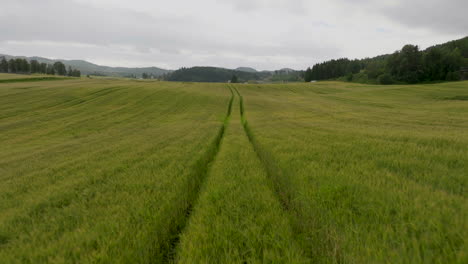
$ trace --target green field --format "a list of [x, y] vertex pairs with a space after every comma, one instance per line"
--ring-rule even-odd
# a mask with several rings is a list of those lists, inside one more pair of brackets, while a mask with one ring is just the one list
[[76, 78], [27, 80], [13, 75], [1, 74], [0, 83], [0, 263], [468, 263], [468, 247], [465, 242], [468, 232], [468, 82], [402, 86], [379, 86], [332, 82], [254, 85], [159, 82], [148, 81]]

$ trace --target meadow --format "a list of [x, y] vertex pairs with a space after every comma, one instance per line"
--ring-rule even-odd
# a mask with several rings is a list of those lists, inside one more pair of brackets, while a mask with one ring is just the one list
[[365, 85], [335, 82], [276, 84], [245, 84], [185, 83], [108, 79], [70, 78], [53, 80], [46, 78], [27, 80], [16, 75], [1, 74], [0, 82], [0, 258], [3, 263], [468, 263], [468, 248], [464, 240], [468, 235], [468, 203], [466, 189], [468, 178], [468, 81], [427, 85], [393, 86]]

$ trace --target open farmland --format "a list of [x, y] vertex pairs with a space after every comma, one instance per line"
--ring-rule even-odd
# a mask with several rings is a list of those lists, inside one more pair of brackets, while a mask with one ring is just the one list
[[222, 126], [231, 93], [224, 87], [187, 85], [176, 83], [159, 84], [139, 82], [96, 80], [67, 80], [48, 82], [1, 84], [0, 159], [1, 182], [0, 191], [0, 258], [3, 263], [85, 263], [92, 262], [115, 263], [146, 263], [158, 261], [164, 258], [184, 222], [187, 209], [194, 199], [208, 162], [214, 154], [216, 139]]
[[[0, 83], [0, 256], [2, 263], [365, 263], [466, 263], [468, 259], [466, 242], [468, 202], [466, 188], [468, 180], [468, 82], [403, 86], [377, 86], [332, 82], [309, 84], [240, 85], [70, 78], [61, 80], [5, 81]], [[8, 79], [10, 75], [1, 75], [2, 80]]]
[[311, 85], [286, 85], [238, 86], [243, 96], [248, 125], [255, 146], [268, 171], [277, 193], [291, 217], [291, 223], [296, 232], [296, 237], [309, 257], [316, 262], [349, 263], [466, 263], [468, 249], [464, 239], [468, 236], [468, 202], [467, 198], [468, 166], [468, 82], [427, 85], [401, 86], [374, 86], [327, 82]]

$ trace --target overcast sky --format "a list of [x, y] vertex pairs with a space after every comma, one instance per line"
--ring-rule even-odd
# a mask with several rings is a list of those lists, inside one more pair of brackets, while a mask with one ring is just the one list
[[408, 43], [417, 44], [424, 48], [468, 35], [468, 0], [330, 0], [326, 1], [310, 0], [108, 0], [0, 0], [0, 52], [12, 55], [37, 56], [65, 59], [83, 59], [102, 65], [136, 67], [153, 66], [174, 69], [184, 66], [217, 66], [229, 68], [248, 66], [263, 70], [286, 68], [302, 69], [324, 60], [343, 57], [360, 58], [393, 52]]

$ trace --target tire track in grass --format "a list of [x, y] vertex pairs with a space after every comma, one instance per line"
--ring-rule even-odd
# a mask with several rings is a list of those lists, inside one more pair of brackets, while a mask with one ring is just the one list
[[264, 165], [267, 171], [269, 177], [273, 182], [273, 187], [275, 192], [278, 196], [281, 204], [284, 210], [289, 211], [291, 210], [291, 202], [292, 198], [290, 194], [284, 191], [282, 187], [290, 185], [284, 177], [280, 177], [279, 173], [279, 168], [273, 166], [274, 163], [268, 161], [272, 161], [270, 155], [261, 148], [255, 138], [248, 124], [245, 114], [243, 98], [236, 87], [233, 87], [234, 90], [239, 97], [240, 105], [241, 122], [243, 126], [244, 130], [258, 157]]
[[244, 131], [237, 101], [241, 98], [236, 95], [233, 105], [231, 120], [222, 140], [219, 152], [209, 169], [209, 173], [205, 181], [187, 226], [183, 231], [175, 258], [175, 263], [309, 263], [295, 239], [289, 220], [289, 216], [282, 208], [270, 186], [266, 170], [255, 152]]
[[238, 89], [234, 87], [235, 92], [236, 92], [240, 99], [240, 107], [241, 121], [244, 128], [245, 132], [257, 155], [264, 165], [268, 173], [269, 178], [273, 181], [273, 185], [275, 193], [279, 196], [280, 203], [282, 204], [284, 210], [290, 211], [291, 207], [291, 196], [287, 193], [282, 190], [281, 186], [283, 186], [287, 183], [283, 180], [283, 182], [279, 182], [280, 178], [278, 174], [279, 168], [272, 168], [272, 163], [265, 161], [267, 160], [271, 160], [267, 152], [263, 151], [256, 140], [249, 126], [244, 114], [244, 104], [242, 95], [239, 93]]
[[245, 116], [245, 111], [243, 98], [236, 87], [232, 87], [240, 98], [240, 105], [241, 121], [250, 143], [251, 143], [255, 152], [267, 171], [267, 175], [271, 182], [271, 186], [274, 192], [278, 197], [283, 209], [290, 215], [292, 229], [306, 253], [314, 262], [321, 263], [343, 263], [343, 256], [339, 248], [337, 248], [333, 239], [324, 237], [322, 240], [313, 239], [311, 234], [315, 232], [316, 224], [308, 219], [307, 215], [304, 211], [304, 206], [301, 201], [297, 199], [294, 194], [295, 188], [289, 177], [280, 168], [272, 155], [262, 147], [255, 137], [251, 129]]
[[229, 101], [226, 115], [222, 125], [220, 127], [216, 136], [203, 156], [198, 159], [192, 169], [194, 172], [189, 177], [183, 189], [187, 190], [184, 197], [181, 200], [177, 201], [185, 206], [183, 212], [173, 218], [172, 226], [168, 227], [167, 239], [167, 243], [159, 243], [156, 247], [155, 252], [162, 252], [162, 255], [156, 254], [153, 259], [153, 263], [172, 263], [174, 260], [177, 246], [179, 243], [181, 235], [187, 223], [192, 211], [194, 205], [198, 199], [199, 193], [203, 183], [208, 173], [210, 165], [217, 155], [219, 151], [220, 145], [223, 138], [231, 116], [234, 93], [230, 87], [231, 97]]

